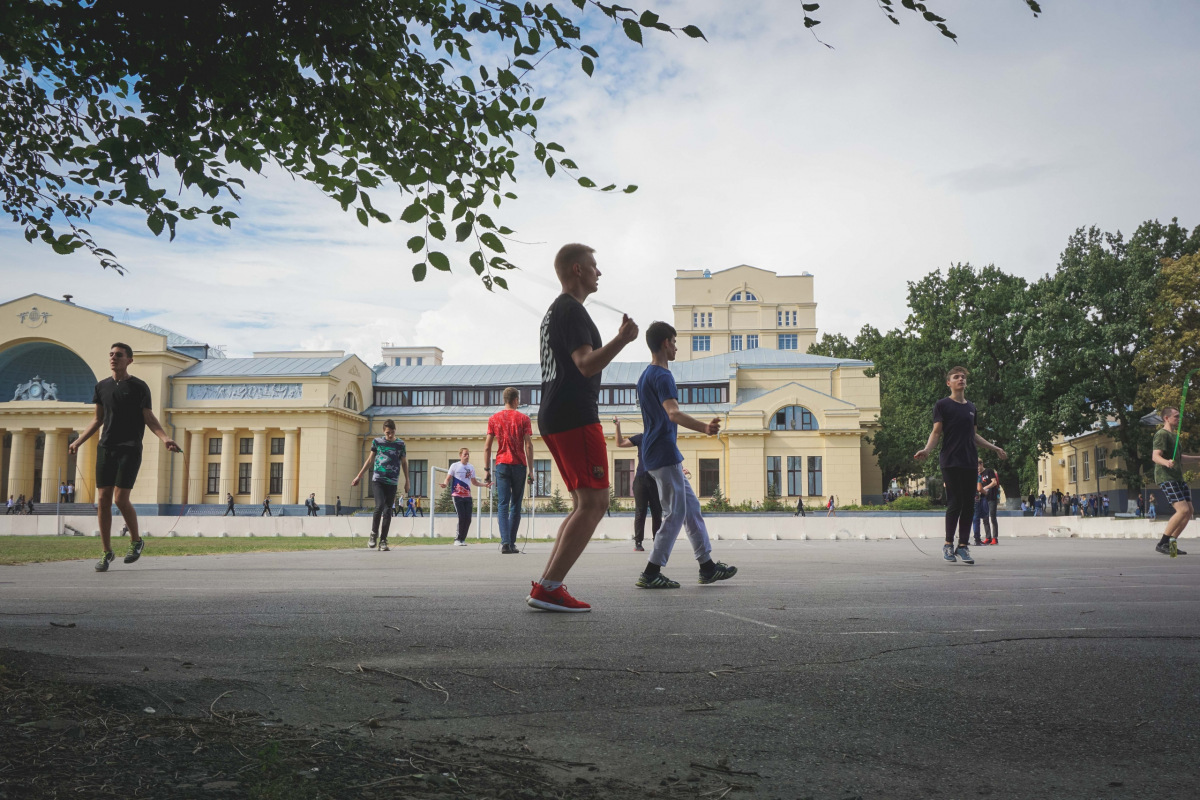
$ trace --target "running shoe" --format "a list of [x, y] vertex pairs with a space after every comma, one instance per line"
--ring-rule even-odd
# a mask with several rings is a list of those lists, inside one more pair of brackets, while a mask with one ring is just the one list
[[377, 547], [378, 537], [377, 533], [372, 532], [369, 539], [368, 546], [369, 549], [373, 549]]
[[656, 589], [673, 589], [681, 587], [679, 583], [666, 577], [661, 573], [657, 573], [653, 575], [649, 575], [643, 572], [639, 576], [635, 584], [637, 588]]
[[588, 612], [592, 609], [589, 604], [578, 600], [569, 594], [565, 586], [560, 586], [553, 590], [547, 589], [539, 583], [534, 581], [526, 602], [530, 607], [550, 611], [575, 613]]
[[123, 562], [127, 565], [135, 562], [139, 559], [144, 548], [145, 542], [144, 538], [139, 538], [136, 542], [131, 542], [124, 557]]
[[1177, 539], [1171, 538], [1168, 543], [1165, 544], [1160, 542], [1155, 548], [1157, 552], [1174, 557], [1181, 555], [1186, 555], [1185, 551], [1178, 549]]
[[461, 541], [456, 539], [453, 543], [453, 546], [464, 547], [468, 546], [466, 541]]
[[107, 551], [95, 565], [95, 570], [99, 572], [106, 572], [109, 568], [109, 563], [113, 561], [116, 555], [111, 551]]
[[389, 551], [390, 549], [386, 540], [380, 540], [378, 548], [380, 552]]
[[943, 556], [946, 561], [951, 562], [956, 562], [957, 560], [954, 553], [954, 548], [952, 544], [945, 544], [943, 548]]
[[727, 565], [722, 562], [715, 562], [713, 571], [707, 575], [701, 571], [697, 582], [702, 585], [711, 584], [719, 581], [726, 580], [734, 576], [738, 571], [737, 567]]
[[640, 543], [636, 543], [635, 541], [634, 550], [636, 552], [644, 552], [644, 548], [642, 544]]
[[970, 554], [967, 545], [960, 545], [954, 552], [954, 554], [965, 563], [969, 565], [974, 564], [974, 561]]

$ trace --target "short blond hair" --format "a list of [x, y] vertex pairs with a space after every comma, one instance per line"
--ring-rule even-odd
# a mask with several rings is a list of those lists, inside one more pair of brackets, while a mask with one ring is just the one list
[[508, 387], [503, 390], [503, 400], [505, 404], [509, 404], [516, 400], [519, 400], [520, 396], [520, 391], [514, 387]]
[[595, 252], [595, 248], [579, 243], [571, 243], [562, 246], [556, 255], [554, 262], [555, 272], [560, 280], [564, 280], [569, 275], [571, 267], [578, 263], [585, 256]]

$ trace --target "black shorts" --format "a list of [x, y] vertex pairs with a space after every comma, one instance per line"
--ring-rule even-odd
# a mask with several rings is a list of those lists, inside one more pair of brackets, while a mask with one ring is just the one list
[[112, 448], [98, 447], [96, 470], [96, 489], [115, 487], [129, 490], [133, 488], [141, 465], [142, 451], [141, 447], [118, 447]]

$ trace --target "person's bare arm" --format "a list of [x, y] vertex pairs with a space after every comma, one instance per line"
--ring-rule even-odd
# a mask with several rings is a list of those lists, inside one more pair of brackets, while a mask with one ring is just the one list
[[[1164, 456], [1164, 451], [1158, 450], [1152, 450], [1152, 461], [1155, 463], [1170, 469], [1174, 468], [1176, 465], [1175, 459], [1169, 459]], [[1187, 456], [1182, 457], [1187, 459]]]
[[663, 408], [672, 422], [678, 425], [706, 435], [715, 435], [719, 433], [720, 425], [720, 418], [714, 418], [710, 423], [704, 423], [681, 411], [676, 400], [668, 397], [662, 403]]
[[615, 417], [613, 418], [616, 434], [616, 441], [617, 447], [624, 448], [635, 447], [635, 445], [627, 438], [622, 435], [620, 422], [619, 418]]
[[974, 438], [976, 445], [993, 451], [1003, 460], [1007, 459], [1007, 453], [1001, 448], [989, 442], [978, 434], [976, 430]]
[[940, 439], [941, 438], [943, 429], [942, 422], [939, 421], [934, 423], [932, 430], [925, 447], [914, 455], [914, 458], [919, 461], [923, 460], [929, 456]]
[[527, 467], [527, 483], [532, 485], [534, 481], [533, 471], [534, 467], [532, 438], [529, 433], [524, 436], [524, 445]]
[[361, 480], [363, 474], [374, 458], [375, 454], [373, 450], [367, 454], [368, 455], [360, 471], [352, 481], [351, 486], [357, 486]]
[[68, 447], [70, 454], [76, 454], [80, 446], [95, 433], [101, 427], [103, 416], [103, 409], [98, 403], [95, 407], [95, 415], [92, 421]]
[[400, 462], [401, 469], [404, 477], [403, 492], [406, 496], [409, 494], [410, 487], [409, 476], [409, 469], [406, 455], [401, 457]]
[[167, 435], [151, 409], [143, 409], [143, 417], [146, 425], [154, 435], [161, 440], [167, 449], [172, 452], [179, 453], [183, 452], [177, 443]]
[[495, 435], [489, 432], [486, 436], [484, 454], [484, 461], [485, 469], [490, 469], [489, 466], [491, 462], [492, 447], [495, 440]]
[[572, 352], [571, 357], [576, 366], [585, 377], [591, 377], [600, 373], [620, 352], [625, 346], [636, 339], [638, 334], [638, 327], [635, 322], [625, 314], [615, 337], [599, 349], [594, 349], [589, 345], [583, 345]]

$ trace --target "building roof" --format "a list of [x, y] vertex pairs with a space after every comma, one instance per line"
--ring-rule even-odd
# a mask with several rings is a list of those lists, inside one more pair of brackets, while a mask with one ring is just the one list
[[[377, 418], [390, 417], [475, 416], [481, 418], [491, 417], [497, 410], [496, 406], [373, 406], [363, 411], [365, 415]], [[597, 414], [606, 419], [613, 415], [641, 418], [641, 409], [635, 405], [599, 405]], [[723, 414], [733, 409], [733, 404], [690, 404], [686, 406], [686, 412], [703, 416], [709, 414]], [[539, 408], [535, 405], [528, 405], [518, 409], [532, 418], [537, 419]]]
[[[390, 366], [375, 371], [375, 385], [380, 387], [541, 385], [540, 364], [503, 364], [497, 365]], [[797, 352], [760, 348], [672, 363], [671, 370], [679, 384], [720, 382], [728, 380], [733, 365], [755, 368], [834, 368], [839, 366], [870, 367], [872, 362], [813, 355]], [[612, 362], [602, 373], [602, 383], [606, 385], [634, 385], [647, 365], [646, 361]]]
[[243, 377], [291, 377], [324, 376], [353, 356], [333, 358], [285, 358], [281, 357], [259, 358], [238, 358], [210, 359], [191, 366], [176, 375], [181, 378], [200, 377], [236, 376]]

